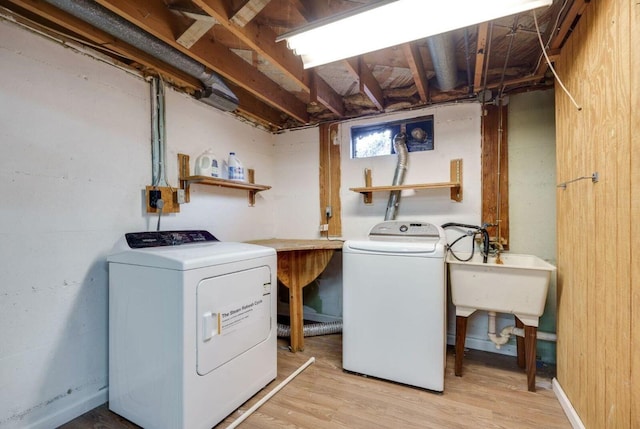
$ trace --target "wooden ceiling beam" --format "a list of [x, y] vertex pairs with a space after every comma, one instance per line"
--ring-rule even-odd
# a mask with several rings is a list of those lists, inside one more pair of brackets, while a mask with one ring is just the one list
[[95, 0], [100, 4], [195, 60], [221, 75], [226, 79], [245, 89], [264, 102], [286, 113], [298, 121], [304, 123], [308, 123], [309, 117], [305, 104], [292, 94], [286, 91], [250, 64], [245, 61], [225, 46], [209, 37], [203, 37], [189, 49], [176, 42], [175, 33], [180, 32], [174, 16], [170, 10], [161, 2], [146, 2], [144, 6], [134, 4], [125, 0]]
[[269, 4], [271, 0], [247, 0], [230, 18], [231, 22], [240, 27], [244, 27], [246, 25], [255, 18], [265, 6]]
[[270, 125], [270, 128], [274, 128], [276, 130], [282, 130], [285, 119], [282, 113], [274, 108], [258, 99], [245, 89], [230, 82], [228, 86], [236, 95], [239, 99], [240, 102], [237, 111], [244, 116], [253, 119], [257, 122]]
[[[552, 63], [572, 30], [577, 18], [582, 15], [589, 0], [575, 0], [572, 4], [557, 30], [555, 29], [550, 29], [553, 33], [552, 38], [548, 46], [547, 52]], [[548, 67], [546, 60], [542, 60], [534, 74], [543, 74], [547, 71]], [[555, 54], [553, 59], [551, 53]]]
[[378, 81], [376, 80], [368, 66], [364, 62], [361, 57], [355, 57], [344, 61], [344, 63], [347, 67], [348, 71], [358, 80], [359, 84], [360, 92], [368, 97], [379, 111], [384, 109], [384, 98], [382, 89]]
[[185, 16], [195, 20], [176, 40], [181, 45], [188, 49], [207, 33], [217, 22], [216, 20], [208, 15], [204, 15], [187, 12], [180, 12]]
[[[223, 0], [191, 0], [215, 19], [250, 48], [265, 58], [287, 76], [295, 82], [306, 92], [311, 95], [310, 72], [303, 69], [302, 61], [288, 49], [285, 43], [275, 43], [277, 34], [270, 28], [249, 22], [242, 28], [230, 21], [230, 15]], [[326, 82], [322, 82], [320, 76], [314, 76], [315, 86], [312, 90], [321, 95], [316, 99], [335, 113], [336, 109], [341, 109], [342, 101], [336, 104], [336, 99], [341, 97]]]
[[192, 0], [192, 2], [201, 8], [208, 14], [218, 21], [224, 28], [236, 36], [251, 49], [257, 52], [280, 70], [287, 76], [307, 91], [309, 92], [308, 77], [304, 70], [300, 58], [296, 56], [287, 48], [285, 43], [276, 43], [277, 34], [271, 28], [259, 25], [253, 22], [248, 23], [244, 27], [240, 27], [230, 21], [231, 13], [227, 10], [227, 6], [223, 0]]
[[488, 23], [486, 22], [478, 25], [478, 31], [476, 53], [475, 71], [474, 76], [473, 92], [475, 93], [479, 92], [482, 82], [484, 64], [487, 45], [487, 41]]
[[561, 48], [574, 25], [577, 17], [582, 15], [586, 6], [589, 1], [587, 0], [575, 0], [572, 4], [561, 24], [558, 30], [554, 35], [549, 47], [552, 50], [557, 50]]
[[329, 109], [332, 112], [339, 117], [344, 117], [345, 113], [344, 103], [342, 97], [335, 92], [316, 72], [311, 72], [310, 93], [310, 102], [319, 102]]
[[412, 74], [421, 101], [425, 104], [428, 100], [429, 86], [427, 77], [426, 76], [426, 72], [418, 46], [414, 43], [407, 43], [401, 46], [402, 48]]

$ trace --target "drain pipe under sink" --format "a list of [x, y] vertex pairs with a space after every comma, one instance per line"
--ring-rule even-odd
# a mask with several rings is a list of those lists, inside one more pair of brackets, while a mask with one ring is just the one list
[[[488, 338], [495, 344], [497, 349], [501, 349], [501, 346], [507, 343], [512, 335], [524, 337], [525, 333], [524, 329], [518, 328], [514, 326], [508, 326], [502, 329], [501, 333], [496, 335], [496, 312], [488, 311]], [[557, 334], [552, 333], [537, 331], [536, 338], [540, 340], [549, 341], [553, 342], [557, 341]]]

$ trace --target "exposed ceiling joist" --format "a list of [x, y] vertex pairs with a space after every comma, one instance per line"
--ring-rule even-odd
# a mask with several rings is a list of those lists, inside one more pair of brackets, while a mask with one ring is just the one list
[[572, 4], [561, 24], [550, 45], [550, 49], [555, 50], [561, 48], [564, 43], [567, 36], [572, 29], [576, 22], [576, 19], [583, 14], [584, 10], [589, 2], [589, 0], [575, 0]]
[[358, 79], [360, 92], [368, 97], [378, 110], [384, 110], [384, 98], [382, 88], [367, 65], [360, 57], [356, 58], [352, 58], [344, 61], [350, 73], [357, 79]]
[[[272, 29], [249, 22], [243, 27], [239, 27], [229, 20], [229, 14], [223, 0], [193, 0], [194, 3], [200, 7], [249, 47], [265, 58], [309, 94], [311, 93], [310, 80], [310, 72], [304, 70], [300, 58], [295, 55], [282, 43], [275, 43], [277, 35]], [[339, 110], [341, 105], [328, 103], [340, 97], [326, 82], [320, 82], [321, 78], [317, 75], [315, 79], [316, 85], [313, 90], [319, 94], [318, 100], [332, 111]]]
[[[453, 86], [430, 85], [428, 77], [441, 74], [436, 50], [427, 39], [305, 70], [300, 59], [281, 42], [275, 43], [276, 35], [298, 28], [307, 23], [353, 11], [361, 5], [373, 5], [380, 0], [20, 0], [0, 0], [0, 4], [20, 21], [61, 40], [72, 40], [98, 50], [149, 75], [159, 74], [169, 83], [197, 96], [204, 90], [211, 93], [212, 72], [222, 77], [231, 89], [235, 113], [251, 122], [276, 131], [347, 117], [354, 118], [388, 110], [405, 109], [469, 98], [471, 93], [498, 87], [509, 87], [509, 93], [549, 88], [551, 81], [544, 62], [540, 61], [540, 49], [530, 13], [518, 30], [521, 36], [505, 44], [505, 33], [512, 30], [511, 17], [506, 17], [451, 33], [452, 44], [443, 47], [443, 53], [454, 56], [455, 62], [447, 67], [457, 74], [467, 70], [467, 88], [457, 79]], [[537, 10], [539, 24], [552, 61], [589, 4], [589, 0], [555, 0], [551, 7]], [[476, 35], [475, 54], [461, 47], [468, 42], [467, 34]], [[354, 28], [354, 31], [378, 31], [372, 28]], [[164, 43], [159, 43], [147, 36], [146, 32]], [[111, 13], [102, 13], [105, 6]]]
[[193, 0], [191, 1], [215, 19], [226, 29], [237, 37], [250, 48], [256, 51], [279, 69], [300, 86], [309, 90], [308, 82], [308, 78], [304, 70], [301, 60], [290, 51], [284, 43], [275, 43], [277, 35], [271, 28], [258, 25], [252, 22], [243, 27], [239, 27], [230, 21], [231, 13], [227, 10], [227, 6], [223, 0]]
[[324, 80], [314, 71], [311, 74], [311, 83], [310, 102], [319, 102], [331, 110], [336, 115], [340, 117], [345, 117], [345, 111], [342, 97], [332, 90]]
[[[576, 22], [578, 17], [582, 15], [589, 1], [590, 0], [575, 0], [567, 12], [559, 28], [549, 28], [552, 33], [552, 38], [549, 44], [548, 53], [551, 62], [555, 61], [550, 56], [557, 56], [561, 48]], [[548, 68], [547, 62], [543, 60], [534, 74], [544, 74]]]
[[187, 12], [180, 12], [185, 16], [194, 20], [194, 22], [178, 37], [176, 41], [187, 49], [189, 48], [209, 31], [217, 22], [216, 20], [208, 15], [204, 15]]
[[249, 92], [245, 89], [234, 84], [228, 83], [229, 88], [236, 94], [240, 101], [238, 111], [241, 115], [261, 124], [266, 126], [268, 128], [277, 130], [283, 127], [279, 126], [283, 123], [283, 116], [280, 112], [269, 105], [256, 98]]
[[230, 18], [231, 22], [238, 26], [243, 27], [248, 23], [253, 20], [264, 7], [269, 4], [271, 0], [247, 0]]
[[406, 58], [414, 80], [421, 101], [425, 103], [428, 101], [428, 94], [429, 88], [427, 75], [419, 49], [417, 45], [413, 43], [407, 43], [402, 46], [404, 54]]
[[478, 25], [478, 31], [476, 53], [476, 57], [474, 79], [473, 88], [474, 92], [478, 92], [481, 88], [487, 43], [487, 38], [488, 26], [489, 24], [485, 22]]
[[161, 3], [157, 2], [147, 2], [143, 7], [124, 0], [95, 0], [103, 6], [187, 55], [218, 73], [228, 80], [245, 89], [264, 102], [281, 110], [299, 121], [306, 123], [310, 119], [305, 104], [291, 93], [286, 91], [255, 68], [235, 54], [227, 47], [209, 37], [202, 38], [189, 49], [176, 42], [175, 35], [180, 27], [170, 10]]

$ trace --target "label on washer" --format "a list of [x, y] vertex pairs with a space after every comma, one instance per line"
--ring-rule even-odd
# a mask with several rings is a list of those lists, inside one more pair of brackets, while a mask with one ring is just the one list
[[250, 299], [230, 306], [219, 312], [218, 335], [226, 335], [235, 331], [243, 327], [263, 320], [268, 314], [268, 299], [264, 294], [258, 298]]

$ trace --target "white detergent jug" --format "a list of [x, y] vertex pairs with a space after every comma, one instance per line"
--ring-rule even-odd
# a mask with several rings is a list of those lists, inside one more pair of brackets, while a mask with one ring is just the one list
[[237, 157], [234, 152], [230, 152], [228, 160], [228, 177], [230, 180], [245, 181], [245, 174], [244, 169], [241, 162]]
[[221, 176], [221, 170], [219, 161], [215, 155], [211, 150], [207, 150], [196, 159], [195, 164], [195, 175], [211, 177], [220, 178]]

